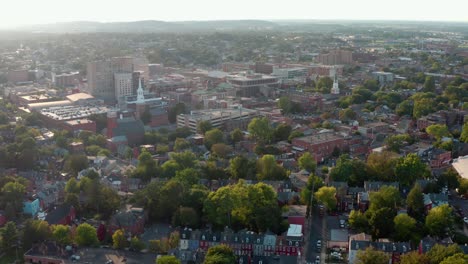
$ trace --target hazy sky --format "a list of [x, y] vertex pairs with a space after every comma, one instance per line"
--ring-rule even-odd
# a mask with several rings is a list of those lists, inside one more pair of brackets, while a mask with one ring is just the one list
[[1, 13], [0, 18], [0, 27], [11, 27], [28, 24], [38, 24], [81, 20], [106, 22], [115, 21], [158, 20], [172, 21], [195, 20], [253, 19], [353, 19], [408, 20], [455, 21], [463, 21], [468, 22], [468, 0], [323, 0], [233, 0], [227, 1], [217, 0], [62, 0], [0, 0]]

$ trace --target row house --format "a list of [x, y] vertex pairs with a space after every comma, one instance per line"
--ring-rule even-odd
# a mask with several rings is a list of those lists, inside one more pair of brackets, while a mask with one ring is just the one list
[[234, 251], [235, 255], [239, 257], [246, 256], [247, 263], [252, 263], [253, 257], [258, 256], [268, 257], [276, 255], [293, 256], [298, 256], [302, 250], [303, 242], [301, 237], [277, 236], [270, 232], [263, 234], [259, 234], [249, 231], [241, 231], [236, 233], [231, 230], [227, 229], [223, 232], [203, 231], [197, 230], [185, 229], [180, 232], [179, 255], [183, 253], [184, 257], [182, 261], [192, 260], [195, 255], [199, 252], [207, 252], [210, 247], [222, 244], [229, 246]]
[[400, 263], [400, 259], [402, 254], [406, 254], [412, 250], [411, 246], [409, 242], [373, 242], [366, 240], [351, 240], [349, 244], [349, 248], [348, 263], [352, 264], [357, 263], [357, 255], [358, 251], [363, 250], [369, 247], [372, 247], [377, 250], [385, 253], [390, 256], [390, 260], [389, 264]]

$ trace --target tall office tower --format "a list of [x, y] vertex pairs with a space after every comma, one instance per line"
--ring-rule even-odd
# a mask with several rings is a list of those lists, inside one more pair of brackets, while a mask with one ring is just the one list
[[124, 72], [129, 73], [133, 72], [134, 68], [134, 59], [131, 57], [113, 57], [115, 58], [111, 58], [112, 69], [113, 73], [120, 73]]
[[88, 86], [91, 94], [97, 98], [103, 99], [108, 102], [115, 100], [115, 91], [113, 83], [113, 73], [110, 61], [96, 61], [88, 63], [87, 68], [87, 74]]
[[120, 73], [114, 73], [114, 77], [115, 95], [118, 101], [122, 99], [122, 97], [128, 96], [133, 94], [133, 78], [132, 73], [122, 72], [118, 72]]
[[148, 82], [150, 79], [150, 73], [148, 60], [145, 58], [137, 57], [139, 58], [134, 58], [133, 63], [134, 66], [133, 71], [136, 72], [136, 71], [140, 72], [140, 78], [141, 78], [143, 83], [143, 87], [147, 87], [148, 83]]

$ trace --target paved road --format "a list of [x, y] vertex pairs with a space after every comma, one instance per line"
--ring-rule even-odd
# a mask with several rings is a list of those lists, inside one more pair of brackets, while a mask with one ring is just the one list
[[[309, 222], [309, 234], [307, 238], [306, 250], [305, 254], [306, 258], [306, 262], [310, 262], [315, 264], [316, 256], [320, 255], [320, 258], [323, 264], [324, 263], [325, 249], [326, 240], [327, 233], [327, 229], [326, 225], [327, 217], [325, 216], [320, 216], [318, 208], [313, 208], [312, 213], [308, 220]], [[317, 240], [321, 240], [322, 246], [320, 252], [317, 248]]]

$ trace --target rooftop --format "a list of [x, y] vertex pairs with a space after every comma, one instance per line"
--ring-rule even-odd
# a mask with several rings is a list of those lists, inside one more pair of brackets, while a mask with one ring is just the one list
[[453, 160], [452, 166], [454, 167], [454, 168], [462, 178], [468, 179], [468, 154], [467, 156], [463, 156]]

